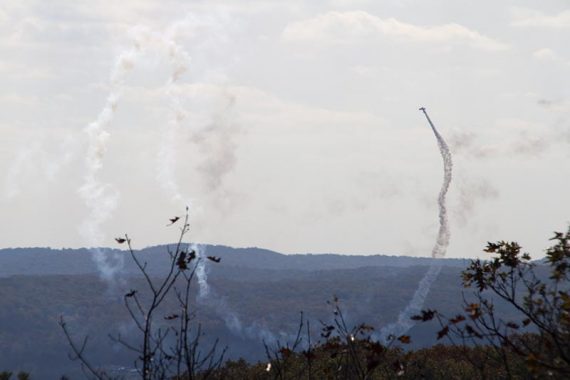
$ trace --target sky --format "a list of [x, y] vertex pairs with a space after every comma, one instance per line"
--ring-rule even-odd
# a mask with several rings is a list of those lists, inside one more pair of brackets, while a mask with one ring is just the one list
[[438, 228], [437, 196], [443, 179], [442, 160], [434, 137], [419, 107], [423, 105], [450, 147], [454, 163], [453, 178], [447, 199], [451, 237], [447, 257], [486, 257], [482, 251], [487, 241], [516, 240], [536, 258], [543, 255], [553, 231], [566, 230], [570, 221], [570, 4], [566, 0], [520, 1], [365, 0], [295, 1], [51, 1], [3, 0], [0, 11], [0, 247], [57, 247], [114, 246], [114, 237], [128, 233], [137, 248], [174, 241], [177, 237], [176, 226], [166, 227], [169, 217], [183, 215], [189, 205], [192, 241], [241, 247], [261, 247], [289, 253], [397, 254], [429, 257]]

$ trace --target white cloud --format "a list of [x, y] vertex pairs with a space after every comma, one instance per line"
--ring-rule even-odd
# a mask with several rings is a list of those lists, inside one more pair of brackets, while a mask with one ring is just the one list
[[557, 60], [558, 57], [556, 53], [552, 50], [548, 48], [542, 48], [533, 52], [533, 57], [539, 60], [546, 61], [552, 61]]
[[17, 94], [12, 93], [10, 94], [0, 94], [0, 104], [13, 106], [17, 105], [24, 106], [29, 106], [37, 104], [39, 100], [37, 96], [31, 95], [33, 96], [28, 96]]
[[427, 27], [402, 22], [394, 18], [383, 19], [363, 11], [355, 11], [343, 12], [331, 11], [312, 18], [291, 23], [284, 30], [282, 36], [285, 41], [306, 41], [330, 44], [339, 44], [360, 41], [382, 35], [417, 42], [422, 42], [446, 44], [452, 43], [465, 44], [471, 47], [494, 51], [507, 49], [506, 45], [502, 43], [456, 23], [452, 23]]
[[511, 25], [521, 27], [529, 27], [560, 28], [570, 28], [570, 10], [566, 10], [553, 15], [548, 15], [536, 10], [524, 8], [514, 8], [512, 11], [512, 20]]
[[357, 65], [350, 67], [349, 71], [350, 70], [353, 73], [358, 76], [365, 77], [372, 77], [376, 76], [381, 69], [377, 67], [365, 65]]

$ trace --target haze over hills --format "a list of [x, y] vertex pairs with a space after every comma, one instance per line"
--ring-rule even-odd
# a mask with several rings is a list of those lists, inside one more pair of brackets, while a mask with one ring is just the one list
[[[222, 258], [220, 263], [207, 262], [206, 270], [211, 291], [206, 302], [198, 300], [198, 287], [194, 289], [195, 298], [192, 307], [196, 314], [196, 323], [201, 323], [205, 333], [204, 346], [219, 337], [222, 346], [229, 346], [228, 358], [244, 357], [254, 361], [265, 359], [259, 331], [263, 330], [277, 338], [285, 340], [296, 330], [301, 310], [314, 328], [315, 338], [318, 339], [320, 321], [330, 320], [333, 311], [327, 303], [334, 295], [340, 299], [349, 324], [368, 323], [378, 329], [394, 321], [410, 300], [432, 259], [397, 256], [346, 256], [330, 254], [283, 255], [272, 251], [255, 248], [237, 249], [224, 246], [207, 246], [207, 254]], [[107, 334], [119, 333], [136, 341], [136, 335], [123, 303], [123, 295], [132, 289], [145, 290], [142, 279], [125, 251], [112, 252], [126, 255], [123, 269], [112, 283], [102, 281], [88, 249], [17, 248], [0, 250], [0, 346], [3, 350], [0, 360], [0, 368], [59, 376], [64, 373], [73, 375], [79, 366], [68, 359], [69, 347], [56, 321], [64, 315], [75, 337], [90, 336], [89, 352], [93, 362], [106, 368], [128, 367], [133, 363], [132, 354], [109, 340]], [[442, 259], [443, 269], [428, 296], [425, 305], [451, 314], [461, 309], [461, 291], [460, 271], [467, 266], [466, 260]], [[161, 277], [168, 265], [166, 246], [148, 247], [137, 253], [154, 277]], [[424, 324], [412, 328], [413, 347], [428, 346], [435, 343], [436, 324]], [[228, 312], [240, 320], [240, 331], [231, 331], [225, 323]], [[165, 309], [165, 313], [176, 304], [171, 301]]]

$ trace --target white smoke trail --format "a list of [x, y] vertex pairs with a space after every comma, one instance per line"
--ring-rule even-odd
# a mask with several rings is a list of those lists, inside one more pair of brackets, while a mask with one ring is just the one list
[[[92, 123], [86, 128], [89, 138], [89, 148], [87, 156], [87, 172], [84, 184], [79, 191], [90, 211], [90, 218], [82, 226], [83, 233], [92, 246], [100, 245], [103, 240], [103, 233], [99, 230], [102, 223], [110, 217], [117, 204], [119, 194], [108, 185], [99, 183], [97, 175], [101, 168], [105, 149], [105, 143], [109, 136], [105, 128], [109, 125], [115, 112], [120, 92], [120, 87], [124, 82], [124, 77], [134, 64], [134, 58], [140, 54], [142, 41], [160, 53], [166, 54], [170, 62], [172, 70], [165, 86], [165, 91], [172, 113], [161, 134], [162, 138], [158, 148], [156, 178], [164, 192], [175, 202], [184, 202], [190, 207], [190, 201], [184, 197], [176, 180], [176, 145], [181, 127], [187, 115], [177, 94], [177, 89], [181, 77], [189, 68], [190, 56], [174, 38], [178, 28], [186, 27], [189, 21], [200, 26], [205, 22], [209, 25], [213, 20], [200, 21], [188, 16], [183, 22], [175, 23], [162, 34], [146, 32], [144, 41], [140, 39], [135, 48], [120, 56], [113, 76], [111, 93], [103, 110], [96, 121]], [[219, 297], [212, 291], [208, 282], [205, 249], [204, 245], [194, 244], [190, 247], [195, 250], [199, 258], [196, 270], [198, 286], [198, 301], [212, 307], [220, 315], [231, 332], [240, 337], [260, 337], [272, 342], [276, 341], [274, 335], [258, 323], [244, 327], [238, 315], [230, 308], [225, 299]], [[201, 133], [195, 133], [197, 139], [206, 140], [210, 134], [218, 141], [223, 154], [220, 159], [214, 160], [209, 157], [211, 165], [204, 170], [206, 177], [205, 181], [209, 188], [218, 188], [221, 181], [221, 177], [234, 167], [234, 147], [229, 126], [224, 117], [234, 103], [234, 98], [230, 96], [226, 106], [214, 115], [215, 120]], [[94, 257], [104, 278], [111, 279], [123, 265], [101, 249], [94, 248]], [[131, 56], [130, 64], [125, 60]], [[224, 100], [229, 94], [224, 93]]]
[[[166, 86], [166, 94], [169, 100], [172, 115], [165, 128], [159, 148], [157, 160], [157, 171], [156, 178], [165, 193], [175, 202], [186, 201], [186, 206], [191, 207], [190, 201], [185, 199], [181, 192], [175, 177], [176, 161], [176, 142], [181, 127], [187, 115], [175, 90], [181, 76], [187, 71], [191, 56], [184, 50], [182, 46], [176, 43], [173, 37], [175, 28], [181, 24], [175, 24], [163, 35], [159, 37], [159, 43], [166, 49], [172, 67], [172, 71]], [[195, 274], [198, 282], [198, 301], [213, 307], [217, 314], [221, 316], [229, 330], [238, 336], [242, 336], [243, 326], [237, 314], [231, 310], [224, 299], [218, 297], [212, 293], [209, 283], [206, 265], [207, 259], [205, 251], [206, 247], [200, 244], [192, 244], [191, 248], [197, 253], [198, 261]]]
[[[236, 160], [234, 136], [238, 129], [228, 120], [235, 103], [235, 98], [224, 86], [197, 84], [189, 88], [181, 87], [180, 77], [189, 70], [190, 55], [181, 44], [176, 42], [176, 34], [187, 32], [196, 33], [197, 29], [206, 28], [214, 37], [208, 36], [209, 42], [201, 45], [220, 45], [226, 38], [222, 21], [215, 18], [199, 19], [189, 16], [182, 21], [174, 24], [163, 34], [156, 39], [168, 56], [172, 71], [165, 87], [165, 93], [168, 99], [171, 115], [164, 128], [157, 156], [157, 171], [156, 178], [163, 191], [175, 202], [185, 202], [187, 206], [192, 201], [183, 196], [175, 176], [177, 150], [176, 144], [179, 139], [181, 130], [186, 119], [191, 116], [192, 141], [201, 153], [202, 161], [197, 168], [202, 177], [199, 183], [204, 184], [210, 194], [222, 188], [224, 176], [234, 169]], [[197, 96], [197, 105], [189, 111], [182, 105], [181, 93], [192, 96]]]
[[168, 30], [164, 35], [159, 38], [160, 43], [166, 50], [172, 66], [172, 71], [166, 86], [166, 94], [170, 102], [170, 106], [172, 115], [165, 127], [160, 144], [157, 159], [157, 180], [165, 193], [169, 195], [174, 202], [181, 202], [185, 201], [187, 206], [189, 206], [190, 201], [185, 200], [180, 191], [179, 186], [175, 178], [176, 160], [176, 143], [179, 130], [187, 115], [182, 105], [180, 100], [175, 93], [175, 88], [180, 78], [188, 69], [188, 65], [190, 61], [190, 56], [180, 45], [175, 42], [173, 37], [174, 31], [174, 27]]
[[208, 283], [208, 278], [206, 270], [206, 263], [205, 246], [201, 244], [197, 244], [193, 243], [195, 244], [191, 244], [191, 249], [195, 251], [198, 259], [196, 270], [196, 274], [199, 288], [198, 296], [198, 300], [202, 301], [208, 298], [210, 294], [210, 287]]
[[418, 287], [409, 303], [404, 310], [400, 313], [396, 322], [388, 325], [381, 329], [379, 338], [381, 341], [388, 342], [391, 336], [393, 337], [397, 337], [404, 334], [412, 328], [415, 324], [411, 317], [420, 314], [422, 308], [425, 300], [433, 283], [437, 278], [441, 269], [441, 264], [434, 262], [429, 268], [427, 272], [419, 283]]
[[439, 217], [439, 229], [436, 242], [432, 250], [432, 258], [442, 258], [445, 256], [446, 250], [449, 244], [450, 236], [447, 213], [446, 202], [446, 197], [452, 178], [452, 168], [453, 166], [451, 154], [448, 146], [443, 138], [436, 129], [425, 109], [422, 107], [421, 109], [432, 129], [437, 140], [438, 146], [443, 160], [444, 168], [444, 177], [442, 186], [438, 197]]
[[84, 129], [88, 142], [87, 153], [85, 159], [85, 174], [83, 183], [78, 192], [89, 211], [88, 218], [80, 225], [80, 232], [91, 248], [94, 260], [103, 278], [109, 281], [114, 279], [116, 273], [122, 268], [123, 262], [122, 255], [114, 255], [100, 248], [104, 241], [104, 234], [101, 229], [102, 224], [110, 218], [118, 203], [119, 197], [119, 192], [109, 184], [100, 182], [99, 174], [103, 167], [103, 161], [106, 149], [106, 144], [111, 134], [107, 130], [115, 114], [123, 85], [127, 75], [132, 69], [141, 48], [139, 43], [135, 42], [134, 46], [120, 54], [114, 66], [111, 77], [111, 89], [103, 108], [95, 120]]
[[[256, 321], [245, 327], [238, 314], [228, 304], [225, 298], [219, 297], [211, 288], [208, 282], [208, 277], [206, 264], [207, 260], [206, 251], [206, 246], [199, 244], [191, 244], [191, 249], [195, 251], [198, 259], [195, 275], [196, 274], [198, 285], [198, 290], [197, 301], [202, 304], [211, 307], [223, 320], [226, 326], [232, 334], [241, 338], [256, 339], [264, 340], [267, 344], [273, 344], [277, 342], [278, 338], [265, 326]], [[280, 333], [281, 337], [287, 334]]]
[[390, 336], [399, 336], [405, 333], [414, 326], [414, 322], [411, 317], [420, 313], [432, 285], [435, 281], [440, 273], [442, 264], [439, 259], [444, 257], [449, 244], [450, 236], [446, 204], [446, 197], [452, 178], [452, 168], [453, 166], [451, 154], [448, 146], [433, 124], [424, 107], [419, 108], [424, 114], [436, 138], [444, 166], [444, 176], [442, 186], [438, 196], [439, 218], [439, 229], [435, 244], [431, 255], [434, 260], [425, 275], [419, 283], [417, 288], [409, 304], [399, 315], [397, 321], [384, 327], [380, 332], [380, 340], [387, 342]]
[[[171, 116], [163, 131], [157, 158], [157, 169], [156, 178], [164, 192], [175, 202], [185, 202], [187, 206], [191, 206], [190, 200], [183, 196], [175, 176], [176, 162], [176, 143], [183, 123], [188, 116], [176, 91], [181, 77], [189, 69], [190, 55], [182, 46], [175, 41], [176, 29], [185, 27], [188, 22], [194, 23], [198, 21], [190, 17], [181, 22], [176, 23], [163, 34], [156, 37], [156, 41], [167, 54], [171, 65], [172, 71], [165, 87], [165, 92], [169, 101]], [[208, 284], [207, 259], [204, 245], [194, 244], [190, 247], [196, 252], [199, 259], [195, 273], [198, 284], [198, 301], [213, 308], [233, 334], [242, 337], [259, 337], [272, 342], [276, 341], [274, 335], [267, 329], [257, 323], [244, 327], [237, 313], [231, 309], [224, 298], [218, 297]], [[194, 132], [194, 141], [205, 143], [208, 137], [212, 137], [217, 140], [222, 149], [212, 151], [220, 153], [216, 160], [209, 157], [207, 168], [201, 167], [209, 190], [216, 190], [220, 185], [222, 176], [233, 168], [235, 147], [231, 138], [231, 132], [224, 118], [234, 103], [234, 98], [230, 96], [226, 106], [214, 115], [215, 120], [200, 132]], [[205, 144], [200, 144], [200, 149], [205, 149]]]
[[192, 244], [191, 247], [196, 253], [198, 260], [195, 274], [196, 274], [198, 285], [198, 293], [197, 298], [200, 303], [213, 307], [216, 312], [223, 318], [226, 325], [233, 334], [241, 335], [242, 331], [242, 324], [236, 314], [230, 309], [225, 300], [212, 294], [213, 293], [208, 282], [208, 276], [206, 266], [207, 257], [205, 252], [206, 246], [199, 244]]

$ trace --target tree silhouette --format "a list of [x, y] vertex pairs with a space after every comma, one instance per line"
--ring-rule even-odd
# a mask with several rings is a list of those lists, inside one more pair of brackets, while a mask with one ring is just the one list
[[[545, 259], [534, 263], [528, 253], [523, 253], [520, 245], [515, 242], [500, 241], [496, 243], [489, 243], [484, 251], [495, 255], [491, 261], [474, 260], [462, 274], [463, 283], [465, 287], [473, 289], [474, 299], [464, 298], [464, 312], [452, 317], [448, 317], [434, 310], [425, 310], [413, 319], [425, 321], [437, 318], [442, 327], [437, 335], [438, 339], [445, 337], [468, 353], [468, 347], [484, 345], [495, 355], [488, 355], [489, 360], [494, 359], [503, 366], [509, 378], [513, 376], [515, 358], [523, 359], [529, 372], [539, 377], [569, 378], [570, 372], [570, 228], [566, 233], [556, 232], [553, 238], [554, 245], [547, 249]], [[496, 310], [496, 298], [504, 301], [518, 313], [518, 319], [504, 319]]]
[[[109, 335], [111, 339], [137, 355], [134, 365], [142, 379], [162, 379], [166, 378], [193, 379], [199, 372], [201, 380], [207, 378], [210, 373], [221, 365], [225, 352], [223, 348], [219, 353], [217, 340], [208, 350], [201, 350], [200, 339], [202, 335], [201, 325], [193, 326], [194, 316], [191, 306], [191, 287], [200, 258], [183, 240], [189, 231], [188, 207], [174, 251], [167, 247], [169, 263], [167, 275], [160, 279], [151, 278], [146, 262], [141, 262], [132, 246], [129, 235], [115, 239], [118, 244], [127, 244], [127, 251], [144, 279], [145, 290], [132, 289], [123, 296], [124, 305], [139, 334], [137, 340], [126, 339], [119, 334]], [[86, 375], [98, 379], [110, 379], [105, 372], [93, 366], [87, 358], [88, 336], [79, 345], [73, 338], [62, 316], [60, 324], [72, 350], [71, 360], [79, 360]], [[174, 296], [178, 305], [175, 311], [165, 311], [165, 301]], [[170, 218], [169, 226], [175, 224], [181, 217]]]

